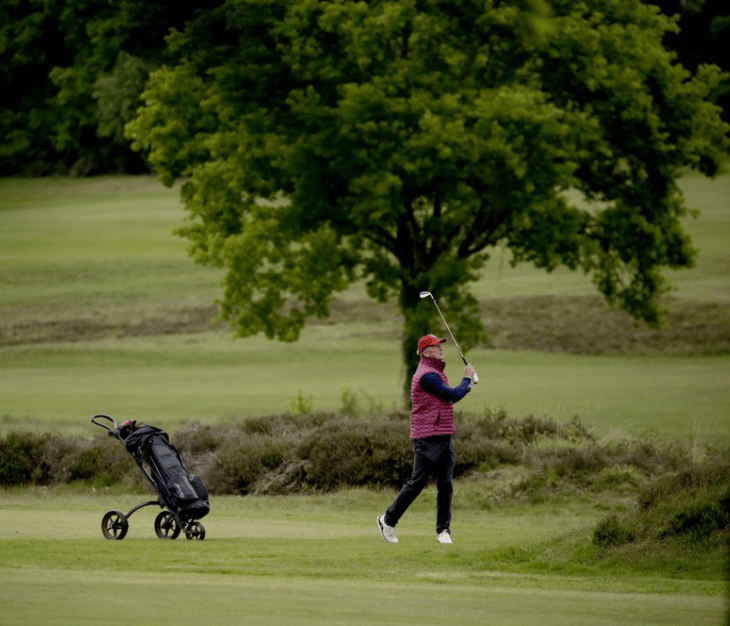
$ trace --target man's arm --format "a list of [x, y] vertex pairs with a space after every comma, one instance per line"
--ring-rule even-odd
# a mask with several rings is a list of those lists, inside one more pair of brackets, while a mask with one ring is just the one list
[[462, 399], [470, 390], [470, 386], [471, 379], [467, 377], [463, 378], [457, 387], [451, 388], [446, 385], [437, 374], [431, 372], [423, 375], [420, 380], [420, 385], [423, 390], [441, 399], [455, 403]]

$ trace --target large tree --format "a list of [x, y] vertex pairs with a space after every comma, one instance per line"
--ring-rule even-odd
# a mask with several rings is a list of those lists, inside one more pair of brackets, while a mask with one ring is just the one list
[[[538, 1], [340, 0], [228, 0], [168, 39], [176, 63], [153, 73], [139, 115], [126, 129], [138, 148], [145, 150], [164, 183], [185, 179], [181, 192], [189, 217], [183, 229], [195, 261], [227, 268], [221, 314], [244, 336], [264, 332], [268, 338], [295, 341], [308, 316], [326, 316], [334, 293], [363, 278], [370, 296], [381, 303], [395, 297], [405, 320], [402, 344], [407, 373], [414, 368], [416, 338], [437, 328], [433, 305], [418, 298], [420, 290], [433, 291], [465, 348], [482, 338], [478, 304], [469, 289], [495, 246], [507, 246], [516, 261], [528, 261], [549, 271], [560, 265], [589, 272], [605, 298], [651, 324], [659, 321], [658, 299], [666, 287], [660, 269], [691, 266], [693, 251], [678, 219], [687, 212], [675, 180], [686, 166], [712, 175], [725, 156], [727, 130], [707, 96], [722, 78], [717, 68], [703, 66], [692, 76], [662, 46], [662, 37], [676, 29], [676, 22], [637, 0], [555, 0], [550, 11]], [[578, 188], [594, 204], [573, 206], [564, 191]]]

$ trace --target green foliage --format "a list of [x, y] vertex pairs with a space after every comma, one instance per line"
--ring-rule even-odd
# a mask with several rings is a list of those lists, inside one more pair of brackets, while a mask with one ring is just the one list
[[124, 125], [133, 118], [140, 103], [140, 97], [147, 80], [150, 67], [148, 63], [121, 50], [110, 73], [99, 75], [93, 85], [93, 97], [97, 101], [99, 122], [97, 134], [101, 137], [107, 137], [116, 143], [125, 144]]
[[0, 103], [0, 136], [4, 137], [0, 145], [0, 171], [4, 174], [17, 171], [23, 167], [34, 163], [37, 173], [47, 173], [54, 168], [53, 159], [54, 155], [50, 140], [57, 115], [51, 104], [54, 93], [48, 74], [53, 64], [66, 62], [68, 58], [63, 46], [63, 38], [55, 26], [59, 11], [59, 3], [46, 3], [39, 0], [9, 0], [0, 6], [0, 82], [3, 86], [3, 94]]
[[55, 2], [9, 0], [0, 7], [0, 80], [4, 87], [0, 110], [0, 133], [4, 138], [0, 151], [0, 173], [28, 172], [33, 174], [66, 173], [79, 176], [91, 173], [124, 171], [132, 174], [144, 170], [144, 160], [129, 149], [129, 142], [123, 137], [122, 128], [139, 104], [139, 98], [150, 66], [158, 67], [165, 57], [165, 34], [172, 28], [182, 26], [198, 7], [199, 2], [173, 2], [166, 0], [143, 2], [124, 0], [70, 0]]
[[[387, 414], [372, 414], [358, 418], [342, 413], [287, 413], [243, 420], [235, 424], [203, 425], [193, 422], [170, 437], [184, 458], [189, 472], [201, 475], [212, 494], [280, 494], [335, 490], [347, 487], [378, 487], [399, 488], [410, 477], [413, 455], [408, 435], [408, 412], [398, 411]], [[566, 493], [637, 493], [652, 477], [671, 476], [673, 481], [697, 481], [696, 492], [703, 484], [722, 484], [721, 473], [700, 479], [695, 471], [684, 478], [680, 470], [689, 464], [690, 450], [681, 444], [640, 439], [615, 439], [599, 441], [576, 419], [564, 425], [547, 418], [509, 419], [503, 411], [488, 411], [481, 419], [466, 419], [462, 413], [456, 413], [456, 477], [487, 476], [493, 471], [519, 467], [515, 480], [500, 488], [494, 498], [515, 498], [538, 502]], [[11, 434], [0, 441], [0, 467], [5, 485], [87, 483], [102, 485], [140, 479], [130, 457], [119, 443], [102, 436], [89, 441], [66, 437]], [[658, 483], [642, 492], [640, 501], [647, 510], [677, 485], [671, 481], [668, 486]], [[687, 509], [688, 520], [703, 515], [712, 521], [712, 509]], [[712, 458], [724, 458], [721, 453], [709, 451]], [[686, 523], [679, 518], [673, 523], [679, 527]]]
[[[415, 364], [415, 340], [439, 325], [434, 307], [417, 296], [422, 289], [434, 292], [466, 350], [485, 337], [476, 301], [469, 288], [496, 245], [508, 247], [515, 262], [527, 261], [549, 271], [561, 265], [591, 274], [600, 293], [636, 317], [659, 324], [658, 298], [667, 288], [660, 269], [689, 267], [694, 253], [678, 221], [687, 212], [675, 181], [687, 165], [712, 175], [726, 152], [728, 128], [708, 98], [722, 78], [716, 68], [704, 66], [692, 77], [662, 46], [662, 38], [676, 29], [673, 21], [640, 1], [551, 2], [552, 13], [541, 3], [436, 3], [431, 5], [385, 0], [369, 3], [228, 1], [194, 20], [168, 40], [175, 62], [152, 73], [139, 116], [127, 125], [127, 133], [168, 185], [181, 177], [188, 220], [180, 232], [190, 240], [194, 260], [227, 269], [221, 315], [244, 336], [262, 332], [268, 337], [293, 342], [310, 316], [326, 317], [333, 295], [360, 277], [370, 296], [381, 303], [395, 296], [405, 319], [402, 343], [407, 383]], [[597, 204], [587, 207], [574, 205], [563, 192], [573, 186]]]
[[614, 514], [602, 521], [594, 530], [594, 544], [604, 547], [618, 546], [636, 541], [647, 542], [680, 541], [699, 548], [716, 541], [719, 536], [730, 540], [730, 465], [726, 454], [714, 454], [702, 462], [680, 471], [661, 473], [638, 493], [636, 509], [619, 517]]
[[0, 484], [5, 486], [24, 485], [32, 482], [45, 483], [44, 469], [40, 463], [41, 452], [48, 440], [48, 436], [41, 436], [32, 434], [10, 433], [4, 438], [0, 440]]
[[[679, 33], [670, 34], [666, 40], [667, 47], [674, 51], [682, 65], [693, 71], [703, 64], [711, 63], [721, 67], [725, 73], [730, 70], [730, 64], [725, 50], [727, 38], [730, 33], [730, 12], [725, 0], [657, 0], [653, 3], [660, 7], [665, 14], [678, 16]], [[730, 118], [730, 84], [726, 80], [717, 91], [714, 99], [723, 110], [723, 116], [727, 122]]]
[[342, 389], [342, 405], [341, 409], [343, 414], [352, 417], [356, 416], [360, 413], [360, 409], [356, 391], [351, 385]]
[[307, 484], [317, 489], [330, 490], [345, 486], [376, 486], [399, 487], [410, 477], [412, 466], [412, 452], [409, 441], [404, 435], [402, 422], [380, 422], [376, 423], [347, 420], [323, 425], [309, 434], [298, 447], [297, 454], [305, 463]]
[[257, 482], [268, 471], [275, 470], [283, 461], [286, 450], [275, 440], [262, 436], [254, 436], [235, 438], [228, 438], [219, 449], [213, 460], [205, 482], [211, 492], [226, 493], [234, 493], [244, 495], [255, 492]]
[[612, 514], [600, 523], [594, 531], [593, 540], [594, 545], [606, 548], [625, 544], [634, 541], [635, 537], [634, 533], [631, 528], [622, 525], [616, 514]]
[[314, 401], [314, 397], [311, 392], [307, 393], [300, 387], [295, 389], [294, 397], [289, 401], [289, 407], [292, 413], [300, 415], [312, 412]]
[[77, 481], [84, 481], [102, 485], [119, 482], [121, 477], [132, 470], [133, 462], [124, 449], [119, 446], [109, 446], [104, 437], [98, 437], [91, 441], [80, 440], [75, 438], [27, 433], [11, 433], [0, 439], [0, 485], [15, 486], [31, 484], [40, 485], [66, 484]]

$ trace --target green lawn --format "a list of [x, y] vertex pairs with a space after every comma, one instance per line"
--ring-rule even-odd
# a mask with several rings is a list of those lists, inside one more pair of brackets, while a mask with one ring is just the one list
[[[288, 411], [298, 395], [311, 396], [314, 409], [341, 409], [344, 390], [355, 391], [362, 411], [397, 408], [400, 376], [398, 347], [386, 338], [369, 339], [365, 364], [361, 354], [362, 340], [343, 333], [337, 327], [319, 326], [309, 329], [297, 344], [271, 343], [262, 338], [233, 341], [224, 333], [215, 333], [55, 345], [45, 344], [5, 348], [0, 387], [6, 426], [29, 426], [89, 433], [88, 416], [105, 411], [119, 420], [136, 419], [172, 428], [193, 420], [212, 424], [240, 417]], [[481, 376], [477, 389], [459, 406], [466, 412], [480, 414], [486, 409], [505, 407], [512, 416], [547, 415], [566, 422], [576, 416], [602, 433], [691, 435], [702, 439], [727, 432], [730, 391], [730, 356], [686, 357], [615, 357], [477, 350], [470, 356]], [[461, 369], [455, 357], [446, 371], [458, 374]]]
[[[679, 181], [688, 208], [699, 213], [696, 217], [688, 216], [683, 219], [683, 225], [698, 250], [695, 267], [690, 270], [669, 271], [667, 277], [676, 289], [676, 295], [703, 301], [730, 301], [730, 214], [730, 172], [712, 179], [690, 172]], [[543, 294], [558, 295], [579, 295], [595, 293], [595, 288], [585, 275], [560, 268], [549, 274], [528, 264], [521, 264], [514, 268], [509, 265], [510, 255], [500, 249], [494, 251], [474, 294], [481, 298]]]
[[171, 233], [183, 217], [177, 191], [165, 188], [149, 178], [104, 177], [99, 179], [66, 180], [62, 179], [0, 179], [0, 287], [2, 294], [0, 309], [4, 322], [28, 319], [55, 320], [70, 316], [82, 318], [97, 311], [120, 308], [142, 311], [146, 308], [163, 306], [168, 303], [210, 303], [217, 294], [217, 273], [195, 265], [185, 255], [185, 242]]
[[[384, 309], [375, 320], [356, 312], [365, 295], [358, 285], [342, 296], [342, 302], [356, 307], [342, 322], [308, 327], [297, 344], [274, 343], [260, 337], [234, 341], [226, 330], [174, 335], [137, 332], [146, 325], [171, 325], [187, 311], [210, 306], [219, 293], [220, 271], [195, 266], [185, 254], [185, 242], [171, 233], [183, 217], [177, 193], [146, 177], [104, 177], [96, 179], [0, 179], [0, 330], [9, 336], [32, 327], [57, 339], [51, 342], [1, 346], [0, 354], [0, 428], [50, 428], [85, 432], [89, 414], [105, 411], [120, 418], [136, 418], [170, 427], [191, 421], [211, 422], [289, 410], [296, 396], [311, 397], [315, 409], [340, 409], [344, 390], [356, 391], [362, 410], [399, 407], [402, 380], [398, 320]], [[730, 356], [645, 357], [587, 356], [480, 349], [468, 354], [481, 376], [480, 387], [462, 405], [463, 411], [481, 413], [485, 408], [504, 407], [511, 415], [544, 414], [566, 421], [575, 416], [603, 431], [652, 432], [697, 436], [727, 434], [730, 411]], [[686, 221], [700, 251], [697, 268], [675, 274], [678, 297], [724, 302], [730, 297], [730, 174], [711, 181], [692, 175], [682, 181], [689, 207], [702, 210], [700, 218]], [[586, 277], [564, 271], [547, 274], [524, 265], [513, 269], [497, 250], [475, 291], [480, 298], [548, 294], [585, 294], [594, 291]], [[454, 347], [446, 349], [452, 378], [461, 373]], [[108, 329], [92, 341], [75, 341], [95, 328]]]
[[[128, 510], [145, 496], [40, 489], [0, 492], [0, 625], [116, 624], [390, 624], [610, 625], [720, 624], [726, 609], [726, 586], [721, 566], [709, 562], [704, 570], [682, 571], [682, 563], [645, 564], [597, 558], [590, 541], [592, 529], [611, 510], [620, 511], [627, 503], [587, 498], [489, 508], [467, 494], [489, 486], [458, 480], [455, 495], [453, 547], [436, 544], [433, 529], [434, 491], [426, 490], [399, 525], [400, 544], [384, 544], [374, 522], [394, 493], [353, 490], [330, 495], [281, 498], [213, 498], [205, 541], [160, 541], [154, 537], [152, 507], [134, 514], [124, 542], [103, 540], [99, 522], [108, 509]], [[219, 293], [220, 271], [195, 266], [185, 255], [185, 242], [171, 234], [183, 217], [178, 195], [148, 178], [107, 177], [91, 179], [0, 180], [0, 435], [11, 429], [55, 430], [89, 436], [97, 431], [87, 420], [95, 412], [145, 421], [170, 429], [194, 420], [211, 423], [290, 410], [297, 398], [312, 399], [314, 409], [341, 409], [344, 392], [354, 393], [364, 414], [399, 406], [402, 379], [398, 321], [386, 309], [365, 309], [360, 285], [341, 295], [346, 309], [337, 322], [309, 326], [295, 345], [268, 341], [261, 337], [233, 341], [228, 331], [204, 329], [189, 320], [191, 311], [207, 308]], [[730, 430], [730, 355], [577, 356], [568, 354], [478, 349], [468, 354], [480, 374], [479, 386], [460, 407], [473, 414], [503, 406], [510, 415], [544, 414], [566, 421], [576, 415], [602, 433], [678, 435], [716, 442]], [[673, 276], [680, 298], [722, 303], [730, 302], [730, 174], [711, 182], [692, 175], [681, 181], [690, 206], [703, 214], [687, 224], [700, 250], [697, 268]], [[585, 276], [559, 271], [549, 275], [526, 266], [511, 267], [498, 249], [475, 290], [480, 299], [551, 294], [570, 296], [594, 292]], [[454, 346], [446, 347], [452, 379], [461, 372]], [[177, 323], [189, 324], [188, 333], [173, 332]]]
[[606, 624], [718, 624], [723, 614], [725, 585], [718, 573], [709, 578], [615, 575], [585, 566], [566, 576], [493, 564], [505, 546], [529, 550], [559, 536], [580, 534], [604, 512], [587, 507], [545, 505], [494, 511], [455, 510], [454, 545], [438, 545], [432, 525], [433, 491], [424, 492], [399, 525], [400, 544], [386, 544], [379, 538], [374, 517], [390, 500], [392, 493], [352, 490], [333, 496], [277, 498], [214, 498], [212, 513], [203, 520], [208, 533], [205, 541], [161, 541], [154, 537], [153, 521], [158, 509], [149, 506], [130, 517], [130, 532], [122, 542], [104, 541], [98, 525], [107, 509], [129, 509], [144, 496], [67, 495], [62, 497], [5, 494], [0, 514], [0, 616], [3, 624], [196, 624], [202, 620], [217, 624], [443, 624], [524, 624], [592, 626]]

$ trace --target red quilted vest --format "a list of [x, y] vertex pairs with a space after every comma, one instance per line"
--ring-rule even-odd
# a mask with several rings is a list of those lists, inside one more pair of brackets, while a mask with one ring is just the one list
[[448, 385], [448, 381], [444, 373], [445, 362], [428, 357], [422, 357], [412, 380], [411, 393], [412, 406], [411, 425], [411, 439], [419, 439], [436, 435], [455, 435], [452, 403], [441, 399], [423, 390], [420, 386], [420, 380], [423, 375], [433, 372], [437, 374], [444, 383]]

